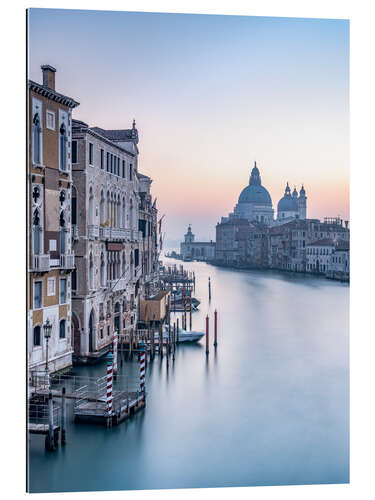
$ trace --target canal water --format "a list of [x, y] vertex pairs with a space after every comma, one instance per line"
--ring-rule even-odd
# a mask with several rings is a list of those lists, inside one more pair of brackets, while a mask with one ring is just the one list
[[[286, 273], [230, 270], [211, 266], [205, 263], [184, 263], [185, 269], [194, 270], [196, 275], [196, 297], [201, 300], [200, 311], [193, 314], [193, 330], [203, 330], [207, 313], [210, 318], [210, 354], [206, 357], [203, 338], [198, 345], [179, 345], [174, 363], [156, 357], [147, 367], [147, 408], [119, 426], [108, 430], [103, 427], [69, 422], [66, 446], [53, 453], [44, 452], [44, 439], [37, 435], [30, 438], [29, 481], [31, 492], [44, 492], [274, 485], [330, 483], [347, 483], [349, 479], [349, 286], [315, 277]], [[96, 366], [82, 368], [75, 371], [99, 376], [105, 374], [105, 363]], [[218, 311], [218, 347], [213, 349], [213, 314], [216, 307]], [[125, 374], [138, 369], [135, 361], [125, 363], [122, 370]], [[212, 301], [208, 301], [208, 276], [212, 281]], [[165, 259], [165, 265], [181, 264], [171, 259]]]

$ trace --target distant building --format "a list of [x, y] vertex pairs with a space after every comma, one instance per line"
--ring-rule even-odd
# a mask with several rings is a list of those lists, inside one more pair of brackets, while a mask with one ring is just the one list
[[217, 224], [216, 229], [216, 245], [215, 262], [218, 264], [251, 268], [266, 268], [268, 264], [268, 256], [267, 235], [268, 229], [266, 225], [256, 222], [250, 223], [247, 219], [231, 218], [230, 220]]
[[278, 203], [277, 216], [277, 223], [281, 224], [297, 219], [306, 219], [306, 213], [307, 199], [305, 190], [302, 184], [299, 196], [295, 186], [292, 195], [290, 192], [290, 188], [288, 183], [287, 183], [284, 195]]
[[349, 257], [349, 242], [341, 239], [337, 240], [323, 239], [310, 243], [307, 247], [307, 271], [313, 273], [323, 273], [329, 277], [345, 279], [349, 277], [350, 270]]
[[184, 236], [184, 242], [180, 242], [180, 254], [184, 260], [200, 260], [204, 261], [213, 260], [215, 256], [215, 242], [212, 241], [208, 242], [195, 242], [195, 236], [192, 232], [191, 227], [189, 224], [187, 232]]
[[52, 66], [43, 65], [43, 84], [28, 80], [28, 145], [28, 184], [27, 188], [28, 200], [28, 300], [27, 305], [28, 343], [28, 364], [30, 371], [45, 371], [47, 349], [43, 326], [48, 322], [53, 326], [48, 344], [48, 368], [50, 373], [69, 367], [72, 363], [71, 298], [71, 273], [75, 265], [75, 258], [72, 248], [72, 228], [71, 223], [72, 193], [71, 143], [72, 111], [79, 103], [55, 90], [55, 78], [56, 70]]

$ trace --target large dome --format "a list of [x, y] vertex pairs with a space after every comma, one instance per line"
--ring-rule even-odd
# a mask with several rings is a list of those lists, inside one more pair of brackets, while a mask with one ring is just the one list
[[272, 206], [272, 201], [270, 195], [267, 190], [261, 185], [247, 185], [242, 191], [238, 199], [238, 203], [253, 203]]
[[253, 203], [261, 205], [266, 205], [272, 207], [272, 201], [270, 196], [267, 190], [261, 184], [261, 180], [259, 170], [255, 163], [250, 175], [249, 185], [244, 188], [241, 193], [238, 200], [238, 204], [249, 203]]

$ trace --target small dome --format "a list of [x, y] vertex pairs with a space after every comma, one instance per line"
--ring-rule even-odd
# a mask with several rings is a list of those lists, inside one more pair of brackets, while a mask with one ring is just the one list
[[306, 193], [303, 184], [300, 191], [300, 196], [305, 196]]
[[298, 197], [298, 193], [296, 189], [296, 188], [295, 186], [292, 194], [292, 195], [295, 199], [296, 198]]
[[293, 212], [298, 212], [298, 205], [296, 199], [294, 198], [289, 194], [285, 194], [283, 198], [282, 197], [278, 203], [278, 204], [277, 208], [278, 212], [290, 212], [295, 211]]

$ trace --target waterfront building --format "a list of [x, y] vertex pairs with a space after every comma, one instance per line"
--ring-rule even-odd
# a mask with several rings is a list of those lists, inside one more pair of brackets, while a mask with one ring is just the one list
[[347, 278], [349, 275], [349, 242], [342, 240], [322, 239], [313, 242], [307, 245], [307, 271], [314, 273], [322, 273], [332, 277], [338, 277]]
[[43, 327], [48, 321], [52, 326], [48, 346], [48, 372], [63, 370], [72, 364], [71, 323], [71, 273], [76, 264], [72, 247], [71, 206], [72, 198], [71, 142], [72, 111], [79, 103], [73, 99], [56, 91], [55, 86], [56, 69], [49, 65], [42, 66], [43, 84], [28, 80], [28, 177], [27, 190], [28, 202], [27, 206], [28, 232], [27, 262], [28, 268], [27, 289], [28, 363], [30, 371], [44, 371], [46, 363], [47, 344]]
[[149, 187], [152, 179], [140, 176], [138, 169], [138, 134], [134, 121], [132, 129], [120, 130], [107, 130], [97, 127], [89, 127], [85, 122], [73, 120], [72, 158], [73, 170], [72, 218], [74, 226], [74, 248], [76, 256], [76, 270], [73, 276], [73, 340], [75, 358], [83, 361], [103, 355], [112, 343], [114, 329], [121, 335], [135, 328], [138, 320], [138, 305], [143, 272], [147, 281], [155, 270], [155, 256], [150, 255], [155, 247], [156, 237], [152, 240], [156, 227], [155, 214], [151, 214]]
[[267, 238], [268, 230], [267, 225], [256, 222], [250, 223], [247, 219], [231, 218], [230, 220], [217, 224], [216, 229], [216, 247], [215, 262], [218, 264], [250, 268], [267, 268], [268, 260], [267, 246], [268, 242]]
[[195, 236], [192, 232], [191, 227], [189, 224], [187, 232], [184, 236], [184, 241], [180, 243], [180, 254], [184, 260], [193, 260], [191, 259], [206, 261], [213, 260], [215, 257], [215, 242], [212, 241], [208, 242], [195, 242]]

